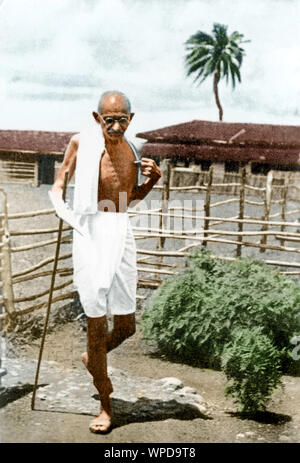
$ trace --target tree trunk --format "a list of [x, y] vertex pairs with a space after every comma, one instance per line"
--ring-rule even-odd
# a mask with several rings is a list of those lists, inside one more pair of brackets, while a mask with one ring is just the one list
[[218, 90], [218, 83], [219, 69], [217, 68], [214, 73], [213, 87], [215, 96], [216, 103], [218, 107], [219, 111], [219, 121], [222, 121], [223, 119], [223, 110], [219, 99]]

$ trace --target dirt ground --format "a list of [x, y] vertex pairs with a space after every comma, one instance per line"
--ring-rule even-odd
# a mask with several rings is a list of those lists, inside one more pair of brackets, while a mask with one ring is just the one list
[[[274, 393], [267, 412], [256, 419], [242, 419], [236, 412], [236, 407], [231, 400], [224, 396], [224, 388], [227, 380], [221, 372], [193, 367], [178, 363], [173, 363], [153, 355], [141, 338], [140, 325], [138, 321], [136, 334], [109, 354], [109, 365], [129, 371], [132, 375], [158, 379], [164, 377], [175, 377], [183, 381], [184, 385], [196, 388], [208, 403], [210, 411], [210, 419], [197, 418], [192, 420], [186, 418], [139, 422], [133, 421], [122, 426], [116, 427], [107, 435], [97, 435], [90, 433], [88, 427], [91, 417], [79, 414], [50, 412], [31, 410], [31, 393], [7, 405], [0, 410], [1, 432], [1, 442], [68, 443], [147, 443], [151, 442], [166, 443], [233, 443], [250, 442], [254, 443], [287, 442], [300, 442], [300, 378], [284, 376], [284, 389], [279, 389]], [[43, 359], [57, 361], [66, 368], [83, 369], [80, 359], [81, 354], [85, 349], [87, 335], [77, 320], [58, 327], [47, 336]], [[30, 359], [37, 359], [40, 339], [15, 350], [15, 354]]]

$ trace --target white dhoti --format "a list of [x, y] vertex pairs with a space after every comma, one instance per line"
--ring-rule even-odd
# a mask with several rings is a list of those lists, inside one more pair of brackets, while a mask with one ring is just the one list
[[136, 264], [136, 246], [128, 214], [98, 211], [97, 213], [83, 216], [80, 219], [83, 235], [74, 230], [73, 235], [73, 253], [74, 285], [79, 294], [80, 300], [85, 313], [89, 317], [99, 317], [107, 314], [124, 315], [135, 312], [136, 304], [137, 271]]

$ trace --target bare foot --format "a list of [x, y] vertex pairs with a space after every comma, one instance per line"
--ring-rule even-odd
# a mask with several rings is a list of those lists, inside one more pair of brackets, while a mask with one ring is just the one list
[[108, 397], [105, 401], [101, 401], [103, 402], [105, 406], [102, 405], [102, 407], [100, 413], [96, 418], [92, 420], [89, 426], [90, 431], [94, 433], [105, 433], [109, 431], [111, 426], [111, 414], [112, 416], [111, 407], [111, 399]]

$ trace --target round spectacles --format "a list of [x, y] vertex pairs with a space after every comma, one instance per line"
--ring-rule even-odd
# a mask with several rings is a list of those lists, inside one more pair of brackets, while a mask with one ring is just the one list
[[103, 117], [101, 115], [101, 117], [104, 122], [106, 126], [110, 126], [114, 124], [114, 122], [120, 122], [118, 123], [122, 126], [126, 126], [128, 122], [128, 118], [124, 116], [120, 117], [113, 117], [109, 116]]

